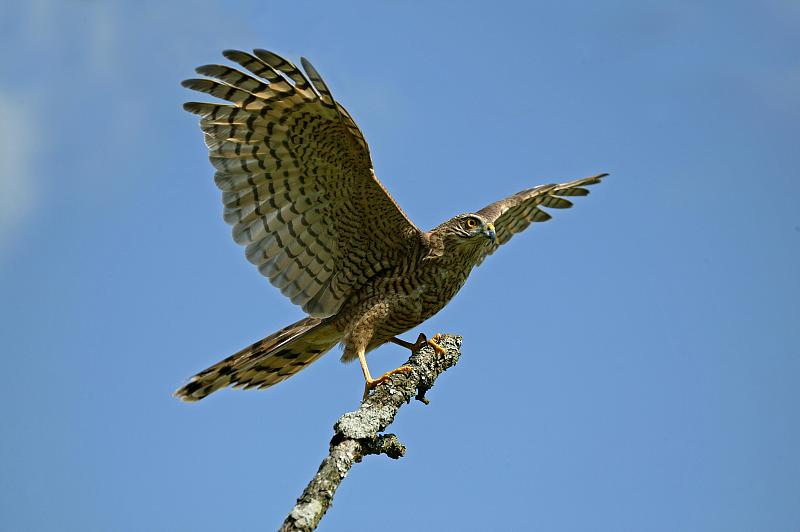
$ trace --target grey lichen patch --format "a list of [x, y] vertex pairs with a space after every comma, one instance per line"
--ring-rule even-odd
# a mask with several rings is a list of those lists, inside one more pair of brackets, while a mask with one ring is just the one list
[[339, 443], [331, 454], [337, 474], [337, 478], [333, 479], [337, 484], [346, 476], [354, 461], [360, 461], [362, 455], [360, 443], [351, 439], [347, 439]]
[[321, 516], [320, 512], [322, 511], [322, 503], [317, 500], [312, 500], [306, 503], [300, 503], [295, 506], [290, 514], [290, 518], [295, 522], [296, 526], [302, 529], [312, 530], [316, 527], [318, 520]]
[[367, 407], [363, 406], [356, 411], [344, 414], [337, 422], [333, 429], [341, 434], [346, 438], [359, 439], [374, 437], [382, 430], [391, 423], [397, 410], [390, 405], [384, 405], [376, 406], [368, 405]]

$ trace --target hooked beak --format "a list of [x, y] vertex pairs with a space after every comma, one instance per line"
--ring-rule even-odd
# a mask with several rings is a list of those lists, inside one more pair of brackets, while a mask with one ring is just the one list
[[488, 223], [490, 224], [487, 224], [484, 231], [483, 230], [484, 235], [488, 237], [491, 241], [493, 243], [495, 242], [496, 238], [496, 233], [494, 225], [492, 223]]

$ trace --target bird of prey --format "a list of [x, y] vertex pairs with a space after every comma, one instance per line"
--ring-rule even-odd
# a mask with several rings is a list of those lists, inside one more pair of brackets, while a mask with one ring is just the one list
[[342, 361], [359, 360], [366, 383], [363, 396], [394, 373], [410, 371], [405, 365], [374, 379], [367, 366], [365, 354], [388, 341], [413, 349], [427, 343], [438, 350], [437, 337], [427, 340], [423, 334], [413, 343], [396, 338], [439, 312], [462, 287], [474, 266], [529, 225], [551, 219], [546, 209], [563, 209], [573, 205], [566, 197], [588, 195], [586, 186], [599, 183], [607, 173], [559, 184], [540, 185], [520, 192], [471, 213], [459, 214], [427, 232], [415, 226], [375, 176], [367, 142], [351, 116], [334, 98], [318, 72], [305, 58], [300, 59], [303, 70], [272, 52], [256, 49], [252, 54], [228, 49], [223, 55], [243, 70], [216, 64], [198, 67], [196, 71], [206, 79], [187, 79], [182, 86], [225, 100], [230, 103], [185, 103], [184, 109], [199, 116], [211, 163], [216, 168], [215, 182], [222, 192], [225, 221], [233, 226], [233, 239], [245, 247], [246, 258], [277, 288], [309, 315], [195, 375], [174, 394], [185, 401], [197, 401], [226, 386], [263, 389], [283, 381], [314, 362], [340, 342], [344, 346]]

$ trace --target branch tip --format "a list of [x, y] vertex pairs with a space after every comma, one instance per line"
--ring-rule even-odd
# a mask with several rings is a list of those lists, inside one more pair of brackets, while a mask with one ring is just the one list
[[446, 351], [440, 355], [427, 344], [412, 353], [405, 365], [412, 367], [413, 371], [392, 377], [377, 387], [360, 405], [356, 411], [346, 413], [339, 418], [334, 426], [334, 434], [331, 440], [328, 454], [323, 460], [316, 474], [307, 486], [281, 527], [280, 531], [313, 531], [331, 504], [336, 490], [354, 463], [360, 462], [364, 456], [384, 454], [395, 460], [405, 455], [406, 447], [400, 442], [395, 434], [379, 434], [391, 424], [402, 405], [407, 404], [414, 398], [427, 405], [431, 402], [424, 396], [441, 373], [456, 364], [460, 356], [461, 336], [441, 335], [437, 341]]

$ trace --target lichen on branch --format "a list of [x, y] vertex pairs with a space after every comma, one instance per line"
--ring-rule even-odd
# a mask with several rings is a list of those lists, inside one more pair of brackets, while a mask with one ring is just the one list
[[436, 341], [446, 352], [439, 354], [431, 347], [426, 345], [413, 353], [405, 365], [412, 368], [411, 372], [394, 374], [386, 382], [379, 385], [361, 404], [358, 410], [346, 413], [335, 423], [328, 454], [323, 460], [317, 472], [307, 486], [281, 527], [281, 532], [314, 530], [332, 502], [336, 490], [353, 465], [369, 454], [384, 454], [396, 460], [405, 454], [405, 447], [394, 434], [380, 434], [391, 424], [400, 408], [414, 398], [428, 405], [426, 394], [440, 374], [457, 363], [460, 356], [461, 336], [441, 335]]

